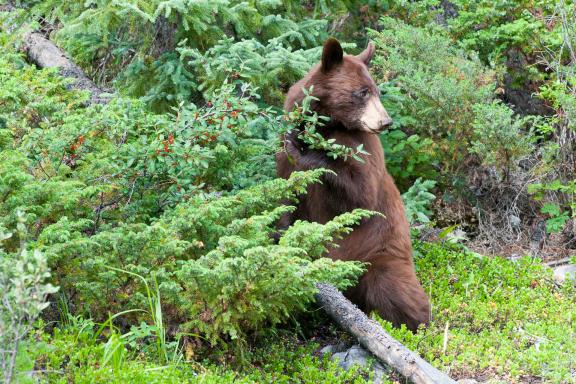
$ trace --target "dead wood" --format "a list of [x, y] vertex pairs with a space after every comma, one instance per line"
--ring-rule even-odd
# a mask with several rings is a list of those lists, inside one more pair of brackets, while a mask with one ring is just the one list
[[[36, 31], [28, 31], [23, 36], [23, 50], [26, 54], [28, 61], [36, 65], [40, 68], [57, 68], [60, 74], [64, 77], [72, 79], [72, 83], [68, 86], [73, 89], [89, 91], [90, 96], [89, 104], [103, 104], [108, 102], [110, 97], [107, 96], [107, 92], [94, 84], [77, 65], [72, 62], [62, 50], [40, 32]], [[0, 6], [0, 12], [13, 12], [18, 10], [9, 1], [8, 4]], [[14, 25], [0, 25], [3, 30], [14, 30]], [[27, 25], [20, 25], [16, 27], [20, 30], [27, 28]]]
[[376, 322], [370, 319], [333, 286], [322, 283], [317, 284], [318, 291], [316, 298], [328, 314], [344, 329], [356, 337], [361, 345], [369, 351], [378, 359], [415, 384], [446, 383], [456, 383], [450, 377], [433, 367], [414, 352], [408, 349], [390, 335]]
[[86, 76], [82, 70], [71, 61], [61, 49], [39, 32], [29, 32], [24, 37], [24, 41], [23, 48], [29, 61], [41, 68], [58, 68], [59, 73], [64, 77], [69, 78], [73, 80], [71, 87], [78, 90], [86, 90], [91, 94], [90, 101], [91, 104], [103, 104], [108, 102], [109, 97], [106, 97], [106, 92], [98, 87]]

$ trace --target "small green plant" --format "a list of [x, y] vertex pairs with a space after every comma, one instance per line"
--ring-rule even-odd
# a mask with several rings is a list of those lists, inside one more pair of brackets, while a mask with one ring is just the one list
[[528, 185], [528, 192], [532, 194], [535, 200], [542, 201], [547, 195], [554, 194], [558, 194], [563, 197], [564, 203], [550, 202], [545, 202], [540, 209], [541, 213], [547, 215], [546, 225], [548, 233], [554, 233], [561, 232], [568, 220], [576, 218], [576, 180], [565, 184], [558, 180], [548, 183], [536, 183]]
[[[93, 327], [81, 321], [76, 325], [65, 329], [55, 328], [52, 335], [40, 329], [24, 345], [22, 357], [26, 357], [31, 370], [36, 363], [36, 378], [53, 383], [64, 384], [70, 381], [77, 383], [124, 383], [128, 382], [137, 384], [162, 383], [218, 384], [237, 383], [245, 384], [268, 383], [310, 383], [329, 384], [338, 383], [361, 384], [370, 382], [371, 374], [368, 369], [356, 367], [344, 372], [335, 361], [315, 356], [315, 352], [320, 346], [313, 342], [300, 340], [289, 334], [282, 333], [276, 337], [264, 339], [250, 354], [250, 364], [240, 371], [234, 371], [235, 366], [220, 362], [204, 361], [202, 363], [182, 364], [173, 363], [162, 365], [147, 360], [140, 344], [134, 348], [115, 337], [113, 342], [95, 339]], [[122, 359], [116, 370], [111, 363], [113, 350]], [[394, 382], [385, 377], [383, 383], [390, 384]], [[105, 357], [109, 359], [104, 365]]]
[[176, 363], [182, 361], [182, 354], [180, 353], [178, 340], [171, 342], [167, 341], [166, 328], [164, 322], [160, 292], [156, 277], [152, 276], [154, 287], [153, 291], [144, 277], [132, 272], [126, 271], [112, 267], [108, 267], [113, 271], [126, 273], [138, 279], [144, 284], [148, 303], [148, 310], [144, 312], [150, 317], [151, 326], [144, 322], [137, 326], [132, 326], [130, 332], [119, 337], [123, 340], [130, 340], [133, 347], [139, 339], [153, 338], [156, 351], [155, 355], [158, 357], [160, 364], [166, 364], [170, 362]]
[[[33, 327], [34, 323], [41, 313], [49, 304], [47, 297], [59, 290], [46, 281], [50, 278], [50, 273], [45, 256], [39, 250], [30, 251], [25, 240], [25, 229], [23, 216], [20, 212], [16, 214], [19, 219], [18, 226], [21, 242], [19, 251], [14, 254], [5, 253], [0, 247], [0, 366], [4, 383], [9, 384], [18, 377], [17, 364], [17, 357], [22, 344]], [[10, 238], [12, 234], [0, 231], [0, 242]]]
[[110, 327], [110, 335], [108, 339], [103, 348], [104, 350], [102, 358], [102, 365], [105, 367], [110, 366], [112, 370], [116, 372], [120, 371], [123, 367], [126, 359], [127, 352], [125, 344], [118, 332], [112, 327]]
[[437, 198], [430, 191], [435, 187], [436, 182], [432, 180], [424, 180], [418, 178], [415, 182], [402, 196], [405, 207], [406, 215], [410, 224], [415, 224], [417, 223], [426, 224], [430, 222], [430, 217], [432, 213], [429, 209], [429, 205]]

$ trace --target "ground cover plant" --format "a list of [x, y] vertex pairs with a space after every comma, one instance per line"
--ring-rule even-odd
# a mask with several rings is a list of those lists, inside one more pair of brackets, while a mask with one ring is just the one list
[[[360, 210], [345, 213], [326, 224], [299, 222], [278, 236], [274, 224], [310, 183], [318, 182], [324, 170], [298, 173], [289, 180], [276, 180], [274, 156], [281, 147], [278, 135], [305, 123], [308, 143], [352, 160], [360, 148], [342, 148], [322, 140], [314, 129], [323, 119], [307, 112], [307, 102], [290, 115], [281, 112], [284, 91], [319, 59], [321, 43], [329, 36], [339, 37], [348, 52], [358, 53], [370, 38], [378, 48], [371, 69], [394, 125], [380, 135], [388, 166], [402, 193], [416, 243], [415, 258], [418, 276], [431, 298], [433, 319], [429, 327], [415, 334], [380, 321], [393, 336], [453, 378], [475, 378], [481, 382], [575, 382], [576, 289], [570, 280], [560, 285], [539, 257], [547, 261], [575, 255], [575, 78], [576, 14], [571, 2], [447, 1], [161, 1], [151, 0], [68, 2], [59, 0], [1, 1], [0, 8], [0, 351], [0, 369], [6, 382], [361, 383], [372, 380], [370, 368], [344, 371], [317, 350], [343, 337], [314, 304], [315, 281], [327, 281], [343, 289], [353, 284], [366, 266], [322, 259], [326, 247], [372, 213]], [[26, 28], [37, 28], [63, 48], [98, 85], [115, 93], [106, 105], [87, 105], [88, 95], [75, 90], [56, 71], [34, 67], [20, 49]], [[403, 382], [392, 372], [384, 382]], [[485, 257], [469, 249], [498, 254]]]
[[574, 382], [575, 352], [575, 338], [574, 327], [576, 291], [573, 284], [557, 285], [549, 268], [544, 266], [537, 260], [527, 257], [514, 261], [498, 258], [490, 258], [453, 246], [434, 244], [419, 244], [417, 250], [419, 257], [416, 262], [423, 285], [431, 294], [434, 318], [430, 327], [415, 335], [404, 329], [394, 329], [388, 324], [384, 324], [391, 333], [407, 345], [416, 350], [427, 360], [457, 377], [477, 377], [484, 380], [490, 378], [495, 382], [523, 382], [538, 378], [546, 382]]

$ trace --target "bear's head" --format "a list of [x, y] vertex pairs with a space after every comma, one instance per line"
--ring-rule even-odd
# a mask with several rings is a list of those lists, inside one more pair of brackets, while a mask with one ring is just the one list
[[332, 124], [338, 124], [349, 130], [358, 130], [373, 133], [378, 133], [391, 124], [392, 120], [382, 105], [380, 99], [380, 91], [368, 71], [368, 66], [374, 54], [375, 49], [373, 44], [369, 43], [367, 48], [357, 56], [345, 55], [339, 42], [334, 39], [328, 39], [324, 45], [321, 62], [314, 67], [305, 77], [291, 87], [288, 92], [284, 106], [286, 110], [291, 110], [295, 104], [301, 104], [304, 97], [303, 89], [313, 87], [312, 95], [319, 99], [311, 104], [311, 108], [319, 114], [330, 117]]

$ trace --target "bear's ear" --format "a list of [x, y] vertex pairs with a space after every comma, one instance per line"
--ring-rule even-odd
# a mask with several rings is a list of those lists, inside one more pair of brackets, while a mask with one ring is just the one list
[[367, 48], [356, 57], [361, 60], [363, 62], [368, 66], [374, 55], [375, 51], [375, 47], [373, 43], [369, 41]]
[[342, 63], [343, 59], [343, 50], [340, 44], [336, 39], [330, 38], [325, 43], [323, 49], [321, 67], [322, 67], [322, 71], [326, 73]]

